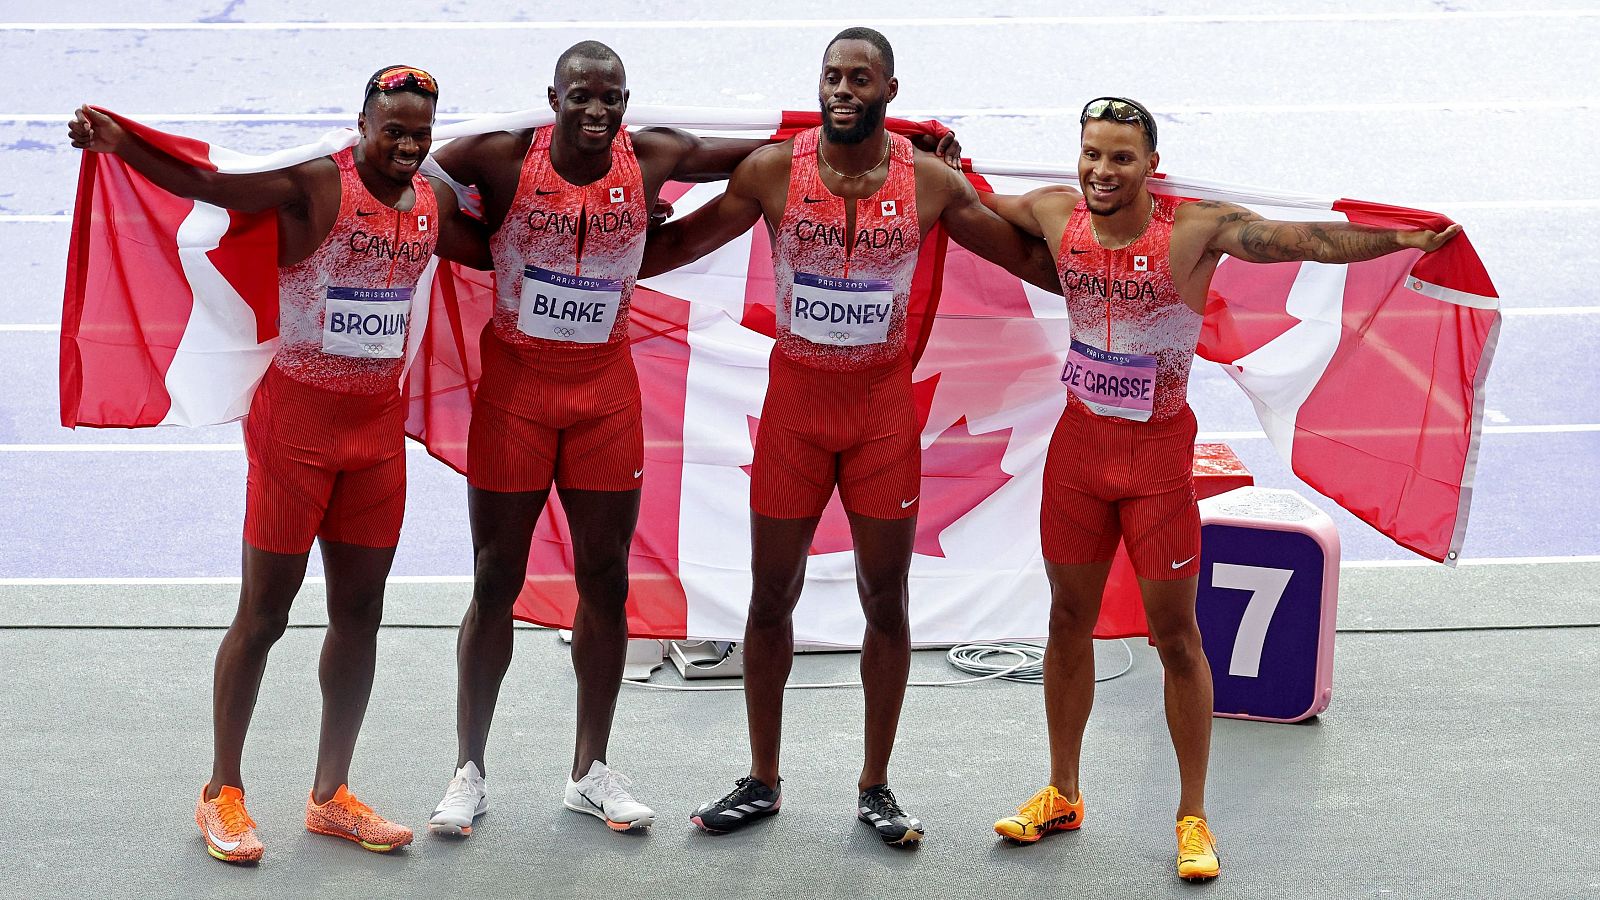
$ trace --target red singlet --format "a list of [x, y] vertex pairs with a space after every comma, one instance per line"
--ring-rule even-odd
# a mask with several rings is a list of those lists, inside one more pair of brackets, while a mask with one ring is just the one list
[[544, 490], [554, 484], [581, 490], [633, 490], [642, 485], [643, 443], [639, 390], [628, 343], [628, 306], [642, 259], [648, 215], [643, 180], [628, 132], [619, 132], [611, 147], [611, 167], [605, 176], [587, 185], [572, 185], [549, 162], [553, 125], [537, 129], [523, 162], [517, 190], [503, 223], [489, 241], [496, 268], [496, 309], [482, 339], [483, 369], [468, 440], [468, 480], [476, 488], [505, 492]]
[[1169, 272], [1169, 247], [1177, 199], [1155, 196], [1150, 225], [1131, 246], [1113, 251], [1102, 248], [1094, 236], [1086, 203], [1079, 201], [1064, 230], [1057, 261], [1070, 318], [1073, 344], [1063, 376], [1070, 399], [1053, 435], [1047, 456], [1041, 530], [1045, 559], [1060, 565], [1111, 560], [1119, 538], [1124, 538], [1138, 576], [1152, 580], [1183, 578], [1198, 574], [1199, 522], [1191, 474], [1195, 420], [1186, 402], [1187, 381], [1203, 317], [1185, 305]]
[[405, 481], [404, 434], [405, 411], [399, 388], [408, 334], [410, 295], [432, 256], [438, 222], [436, 197], [429, 182], [419, 174], [411, 180], [415, 197], [412, 209], [398, 212], [370, 195], [356, 170], [352, 150], [332, 155], [341, 179], [340, 213], [326, 238], [304, 262], [280, 269], [280, 346], [254, 398], [244, 427], [249, 469], [244, 539], [258, 549], [287, 554], [307, 553], [314, 538], [375, 547], [393, 547], [397, 542], [404, 509]]
[[846, 201], [830, 192], [819, 175], [818, 160], [820, 128], [796, 135], [786, 205], [775, 236], [773, 257], [777, 306], [777, 336], [752, 470], [751, 506], [757, 513], [778, 519], [820, 516], [837, 483], [846, 510], [875, 518], [898, 519], [915, 515], [920, 491], [920, 452], [906, 343], [906, 310], [920, 242], [913, 149], [904, 137], [890, 135], [889, 172], [883, 186], [869, 198], [857, 201], [854, 240], [847, 250]]

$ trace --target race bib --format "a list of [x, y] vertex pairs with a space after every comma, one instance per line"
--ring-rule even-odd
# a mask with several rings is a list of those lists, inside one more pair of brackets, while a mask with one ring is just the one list
[[790, 320], [792, 332], [814, 343], [841, 346], [870, 345], [886, 341], [894, 300], [893, 282], [885, 279], [856, 279], [836, 278], [795, 272]]
[[623, 282], [617, 279], [592, 278], [565, 274], [528, 265], [524, 272], [518, 327], [523, 333], [539, 338], [579, 343], [603, 343], [609, 340], [621, 301]]
[[1157, 371], [1157, 361], [1155, 355], [1115, 353], [1094, 348], [1073, 339], [1061, 377], [1069, 392], [1098, 415], [1119, 417], [1135, 421], [1148, 421], [1152, 414]]
[[361, 358], [394, 359], [403, 357], [406, 349], [407, 327], [411, 304], [412, 288], [358, 288], [330, 286], [326, 288], [322, 350], [333, 355]]

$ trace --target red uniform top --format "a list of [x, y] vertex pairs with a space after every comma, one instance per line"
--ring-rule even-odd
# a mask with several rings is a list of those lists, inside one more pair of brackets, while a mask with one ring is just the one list
[[[1177, 199], [1155, 195], [1151, 219], [1143, 234], [1125, 249], [1108, 250], [1101, 247], [1093, 231], [1086, 203], [1080, 199], [1063, 232], [1057, 264], [1070, 319], [1073, 346], [1063, 378], [1072, 397], [1102, 415], [1137, 420], [1140, 405], [1148, 421], [1165, 421], [1181, 413], [1186, 406], [1187, 383], [1203, 317], [1185, 304], [1170, 274], [1169, 248]], [[1139, 371], [1149, 373], [1141, 382]], [[1084, 364], [1075, 370], [1074, 359]]]
[[397, 389], [403, 367], [410, 316], [410, 297], [433, 253], [438, 222], [437, 199], [427, 179], [419, 174], [412, 178], [415, 200], [411, 209], [402, 213], [370, 195], [355, 167], [351, 148], [332, 155], [340, 176], [341, 196], [339, 214], [326, 238], [310, 256], [296, 265], [279, 268], [279, 346], [272, 363], [294, 380], [328, 390], [352, 394], [379, 394]]
[[629, 134], [623, 129], [611, 144], [611, 167], [605, 176], [585, 186], [573, 185], [560, 176], [550, 162], [552, 125], [538, 128], [523, 163], [517, 189], [504, 221], [489, 242], [495, 265], [497, 294], [492, 326], [498, 337], [518, 347], [548, 349], [619, 346], [627, 339], [629, 302], [643, 256], [648, 218], [643, 180]]
[[905, 353], [907, 304], [920, 244], [912, 144], [904, 137], [890, 134], [889, 173], [881, 189], [870, 197], [856, 202], [855, 238], [847, 244], [846, 201], [830, 192], [821, 179], [818, 166], [819, 128], [814, 128], [796, 135], [786, 205], [775, 236], [773, 257], [776, 297], [777, 349], [784, 357], [814, 368], [835, 371], [856, 371], [892, 362]]

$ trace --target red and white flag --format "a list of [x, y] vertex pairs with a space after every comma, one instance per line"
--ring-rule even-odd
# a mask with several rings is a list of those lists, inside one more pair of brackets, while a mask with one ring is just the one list
[[[1299, 477], [1401, 544], [1433, 560], [1454, 560], [1466, 526], [1487, 371], [1499, 326], [1498, 302], [1488, 276], [1464, 234], [1430, 257], [1408, 252], [1349, 266], [1223, 262], [1214, 279], [1199, 354], [1224, 365], [1252, 402], [1266, 432]], [[913, 640], [929, 643], [1045, 636], [1048, 608], [1037, 527], [1044, 453], [1065, 398], [1057, 380], [1069, 335], [1063, 303], [955, 246], [937, 231], [925, 241], [913, 291], [911, 320], [924, 475], [911, 585]], [[229, 213], [171, 198], [114, 159], [86, 153], [75, 217], [62, 331], [62, 423], [107, 426], [217, 423], [241, 417], [274, 346], [276, 306], [275, 234], [272, 216]], [[642, 282], [632, 301], [632, 343], [644, 393], [646, 468], [643, 507], [631, 563], [630, 627], [635, 636], [738, 639], [749, 596], [748, 476], [773, 338], [772, 278], [766, 230], [757, 228], [690, 267]], [[478, 363], [476, 340], [492, 306], [492, 276], [442, 264], [411, 333], [408, 430], [437, 457], [461, 470]], [[798, 641], [858, 645], [863, 630], [846, 522], [835, 498], [819, 528], [795, 625]], [[1151, 183], [1158, 192], [1241, 203], [1272, 219], [1346, 220], [1379, 225], [1443, 227], [1437, 214], [1351, 201], [1328, 201], [1167, 176]], [[555, 496], [538, 525], [518, 617], [546, 624], [569, 626], [576, 605], [569, 536]], [[635, 108], [629, 122], [779, 137], [817, 122], [814, 114]], [[226, 171], [253, 171], [325, 155], [355, 141], [350, 131], [268, 157], [247, 157], [143, 128], [156, 146]], [[972, 177], [979, 187], [1017, 193], [1047, 182], [1075, 183], [1072, 171], [1040, 165], [977, 162]], [[1107, 602], [1096, 633], [1102, 637], [1145, 633], [1137, 601]], [[439, 128], [440, 138], [546, 123], [549, 113], [514, 113]], [[664, 188], [681, 216], [721, 191], [715, 184]]]

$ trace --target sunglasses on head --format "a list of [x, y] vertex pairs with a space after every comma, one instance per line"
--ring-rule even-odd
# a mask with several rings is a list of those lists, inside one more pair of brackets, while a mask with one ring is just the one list
[[1080, 126], [1092, 119], [1104, 119], [1124, 123], [1138, 124], [1145, 132], [1153, 148], [1156, 142], [1156, 127], [1154, 122], [1142, 108], [1128, 100], [1112, 97], [1104, 97], [1089, 101], [1084, 107], [1080, 117]]
[[366, 93], [368, 97], [375, 92], [386, 93], [412, 86], [437, 98], [438, 94], [437, 82], [432, 75], [418, 68], [406, 66], [394, 66], [380, 71], [369, 81]]

